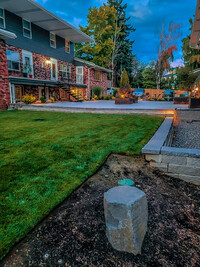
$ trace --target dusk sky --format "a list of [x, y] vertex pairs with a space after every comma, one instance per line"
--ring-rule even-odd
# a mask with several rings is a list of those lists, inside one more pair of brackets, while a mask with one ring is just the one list
[[[192, 18], [195, 13], [196, 3], [197, 0], [124, 0], [125, 3], [128, 3], [127, 15], [131, 17], [130, 22], [137, 30], [131, 35], [131, 39], [135, 41], [133, 48], [133, 54], [135, 54], [140, 61], [147, 62], [155, 60], [158, 47], [158, 33], [163, 23], [167, 27], [170, 22], [178, 23], [182, 23], [181, 36], [177, 44], [178, 50], [175, 55], [175, 60], [174, 64], [180, 63], [182, 55], [181, 48], [181, 39], [189, 33], [189, 18]], [[85, 26], [87, 21], [87, 17], [89, 7], [99, 6], [108, 1], [104, 0], [75, 0], [71, 1], [61, 0], [36, 0], [40, 4], [65, 20], [69, 22], [78, 28], [79, 24]]]

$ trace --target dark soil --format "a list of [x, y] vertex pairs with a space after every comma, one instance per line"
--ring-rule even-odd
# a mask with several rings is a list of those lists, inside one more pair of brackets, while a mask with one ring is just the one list
[[[19, 244], [15, 247], [2, 263], [3, 267], [10, 266], [71, 266], [121, 266], [125, 267], [164, 266], [186, 266], [190, 267], [195, 266], [200, 266], [200, 240], [199, 187], [192, 185], [180, 180], [168, 177], [150, 167], [143, 159], [116, 155], [111, 155], [101, 169], [78, 189], [59, 207], [44, 221]], [[143, 189], [147, 196], [149, 209], [149, 216], [148, 231], [145, 237], [142, 249], [142, 254], [137, 256], [127, 253], [117, 251], [112, 248], [107, 239], [105, 233], [105, 226], [103, 204], [103, 195], [108, 189], [117, 185], [118, 180], [123, 178], [129, 178], [134, 180], [137, 188]]]

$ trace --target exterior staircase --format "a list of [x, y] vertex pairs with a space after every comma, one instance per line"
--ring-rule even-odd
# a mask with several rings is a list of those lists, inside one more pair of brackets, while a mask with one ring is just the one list
[[84, 100], [80, 94], [76, 94], [72, 93], [70, 87], [66, 86], [62, 86], [62, 89], [66, 91], [69, 95], [70, 96], [71, 96], [74, 102], [83, 102]]

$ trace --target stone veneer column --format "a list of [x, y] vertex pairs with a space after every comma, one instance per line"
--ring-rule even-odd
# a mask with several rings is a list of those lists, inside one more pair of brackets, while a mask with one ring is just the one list
[[7, 108], [7, 106], [10, 102], [10, 95], [9, 82], [9, 78], [7, 62], [6, 47], [6, 45], [4, 41], [2, 40], [0, 40], [0, 110], [6, 110]]

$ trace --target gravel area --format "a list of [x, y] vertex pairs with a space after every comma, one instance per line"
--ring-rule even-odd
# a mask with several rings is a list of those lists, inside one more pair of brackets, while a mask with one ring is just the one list
[[[59, 266], [72, 267], [150, 267], [195, 267], [199, 266], [200, 258], [199, 213], [199, 187], [180, 180], [171, 178], [152, 168], [143, 159], [117, 155], [111, 155], [101, 169], [88, 180], [57, 208], [22, 241], [9, 253], [0, 266], [9, 267], [27, 266], [32, 267], [55, 267]], [[141, 255], [134, 256], [134, 255], [117, 251], [113, 249], [106, 238], [105, 229], [105, 223], [103, 205], [103, 196], [106, 191], [112, 187], [116, 186], [120, 178], [129, 178], [135, 181], [135, 185], [146, 193], [148, 202], [149, 217], [148, 224], [148, 230], [143, 245]]]
[[172, 146], [175, 147], [187, 148], [196, 149], [200, 149], [200, 121], [194, 121], [190, 122], [181, 122], [179, 125], [175, 126], [174, 132], [174, 136]]

